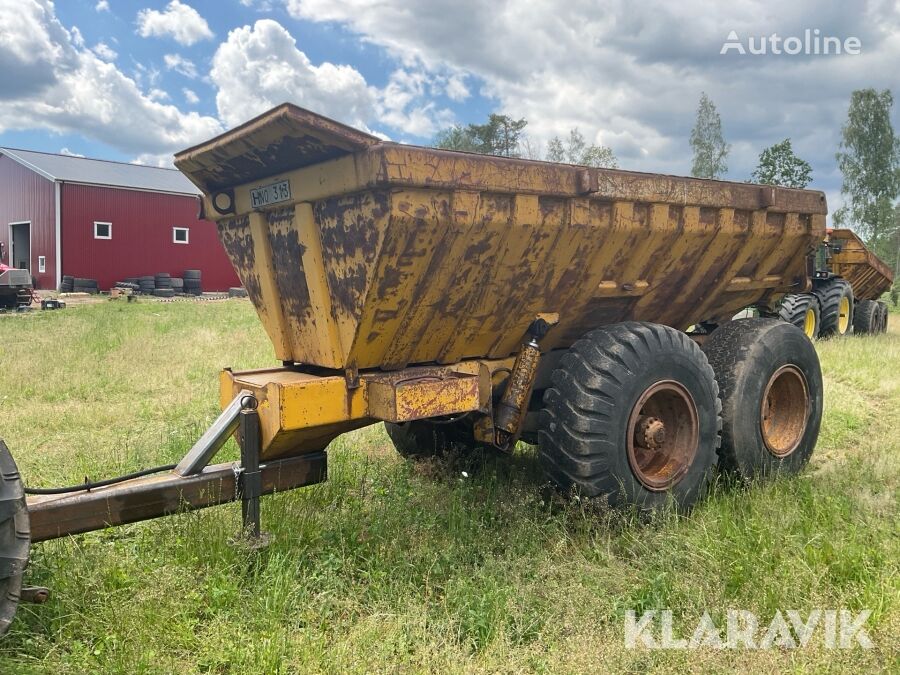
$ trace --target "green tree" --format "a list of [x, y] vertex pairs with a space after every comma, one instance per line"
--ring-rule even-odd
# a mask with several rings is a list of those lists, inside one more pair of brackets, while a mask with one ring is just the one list
[[805, 188], [811, 181], [812, 170], [810, 164], [794, 154], [789, 138], [763, 150], [759, 157], [758, 165], [751, 175], [751, 180], [757, 183], [794, 188]]
[[510, 157], [518, 157], [520, 153], [520, 141], [527, 123], [525, 119], [514, 119], [506, 115], [491, 114], [485, 124], [456, 125], [438, 133], [433, 141], [434, 146], [443, 149], [460, 150], [472, 152]]
[[479, 152], [479, 145], [467, 126], [457, 125], [439, 131], [436, 135], [433, 141], [433, 146], [437, 148], [470, 152]]
[[698, 108], [696, 121], [690, 137], [690, 142], [693, 152], [692, 175], [696, 177], [707, 178], [721, 178], [727, 172], [727, 165], [726, 160], [730, 147], [723, 138], [721, 119], [716, 107], [706, 94], [702, 93]]
[[562, 162], [585, 166], [608, 168], [618, 168], [617, 160], [611, 148], [601, 145], [588, 145], [583, 136], [577, 128], [573, 128], [570, 132], [568, 139], [564, 142], [558, 136], [553, 138], [548, 142], [546, 160], [553, 162]]
[[842, 138], [836, 158], [843, 177], [841, 193], [845, 200], [844, 205], [834, 213], [835, 223], [851, 226], [871, 245], [879, 246], [884, 236], [895, 221], [894, 202], [900, 193], [900, 141], [894, 131], [891, 121], [893, 98], [889, 90], [878, 91], [871, 88], [854, 91], [851, 96], [847, 120], [842, 129]]

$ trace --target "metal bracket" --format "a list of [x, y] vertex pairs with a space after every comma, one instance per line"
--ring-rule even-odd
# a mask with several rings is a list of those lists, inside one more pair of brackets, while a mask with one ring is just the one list
[[174, 469], [175, 473], [181, 477], [199, 474], [210, 462], [216, 454], [238, 428], [238, 418], [243, 410], [255, 410], [258, 404], [257, 399], [249, 390], [242, 390], [223, 411], [220, 415], [188, 452]]
[[244, 534], [254, 540], [259, 540], [261, 536], [260, 496], [262, 495], [262, 475], [259, 462], [261, 445], [260, 422], [258, 413], [254, 408], [240, 412], [241, 460], [242, 470], [238, 476], [237, 487], [241, 499], [242, 509], [242, 521]]

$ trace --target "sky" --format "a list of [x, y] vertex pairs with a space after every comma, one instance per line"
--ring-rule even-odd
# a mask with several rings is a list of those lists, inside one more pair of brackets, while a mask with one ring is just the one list
[[[826, 191], [831, 212], [839, 206], [841, 178], [834, 158], [851, 91], [868, 86], [900, 94], [900, 4], [895, 0], [836, 2], [752, 0], [709, 1], [625, 0], [207, 0], [0, 0], [0, 145], [170, 166], [175, 152], [212, 137], [286, 100], [391, 140], [427, 145], [438, 130], [455, 123], [483, 122], [491, 111], [527, 118], [529, 143], [540, 151], [552, 137], [577, 127], [590, 141], [612, 147], [621, 168], [686, 175], [691, 168], [690, 132], [702, 91], [716, 103], [730, 150], [727, 178], [747, 181], [763, 148], [790, 137], [796, 153], [813, 165], [813, 187]], [[831, 54], [748, 53], [752, 37], [759, 52], [761, 37], [802, 38], [809, 29], [811, 38], [857, 39], [858, 53]], [[736, 37], [744, 49], [722, 49]], [[900, 103], [892, 118], [900, 129]]]

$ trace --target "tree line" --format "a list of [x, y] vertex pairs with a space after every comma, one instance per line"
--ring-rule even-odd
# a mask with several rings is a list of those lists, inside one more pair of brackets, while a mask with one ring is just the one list
[[[835, 225], [853, 227], [874, 251], [900, 271], [900, 188], [900, 137], [895, 132], [891, 122], [893, 98], [889, 90], [878, 91], [871, 88], [852, 91], [846, 120], [841, 129], [841, 140], [835, 156], [843, 177], [841, 193], [845, 203], [832, 214]], [[438, 132], [433, 144], [438, 148], [617, 169], [618, 161], [611, 147], [588, 142], [578, 128], [572, 128], [566, 138], [553, 137], [544, 150], [526, 134], [527, 120], [492, 113], [485, 124], [456, 125]], [[721, 117], [711, 99], [702, 92], [689, 142], [693, 153], [691, 173], [694, 177], [717, 179], [725, 177], [730, 146], [725, 140]], [[789, 137], [766, 148], [760, 153], [757, 166], [749, 178], [750, 182], [805, 189], [812, 180], [812, 165], [795, 154]]]

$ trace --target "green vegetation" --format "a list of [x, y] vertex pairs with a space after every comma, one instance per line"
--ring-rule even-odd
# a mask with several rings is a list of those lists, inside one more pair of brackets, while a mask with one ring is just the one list
[[[257, 555], [227, 542], [239, 529], [239, 506], [230, 505], [35, 546], [28, 581], [54, 589], [46, 606], [22, 606], [10, 633], [0, 644], [0, 673], [242, 673], [383, 671], [618, 672], [747, 670], [755, 672], [890, 671], [898, 666], [900, 547], [896, 534], [900, 480], [900, 335], [895, 317], [890, 334], [873, 338], [848, 338], [818, 343], [826, 378], [826, 414], [817, 452], [804, 475], [751, 489], [720, 488], [688, 516], [664, 515], [648, 523], [545, 493], [532, 453], [524, 447], [513, 458], [418, 466], [400, 461], [379, 425], [349, 435], [332, 444], [329, 483], [263, 499], [264, 528], [274, 534], [274, 544]], [[217, 411], [217, 373], [222, 366], [257, 367], [274, 362], [270, 346], [248, 302], [107, 304], [0, 318], [0, 430], [31, 485], [57, 485], [177, 460]], [[792, 651], [626, 651], [622, 616], [628, 609], [672, 608], [677, 630], [691, 629], [706, 609], [720, 625], [727, 608], [749, 609], [765, 619], [779, 609], [843, 608], [874, 611], [867, 625], [876, 650], [826, 650], [818, 637], [808, 647]]]
[[847, 120], [842, 128], [842, 139], [836, 158], [843, 177], [841, 193], [846, 203], [834, 213], [834, 222], [854, 228], [875, 252], [888, 260], [900, 249], [891, 246], [900, 243], [895, 230], [898, 226], [894, 203], [900, 194], [900, 137], [895, 133], [891, 120], [894, 97], [889, 90], [877, 91], [870, 88], [853, 91], [851, 96]]
[[788, 138], [765, 149], [760, 154], [758, 166], [751, 174], [751, 182], [795, 188], [804, 188], [810, 183], [812, 171], [810, 164], [794, 154], [790, 139]]
[[722, 179], [727, 172], [727, 159], [730, 149], [723, 136], [721, 119], [714, 102], [703, 92], [698, 107], [695, 124], [690, 134], [690, 143], [693, 153], [691, 176], [702, 178]]

